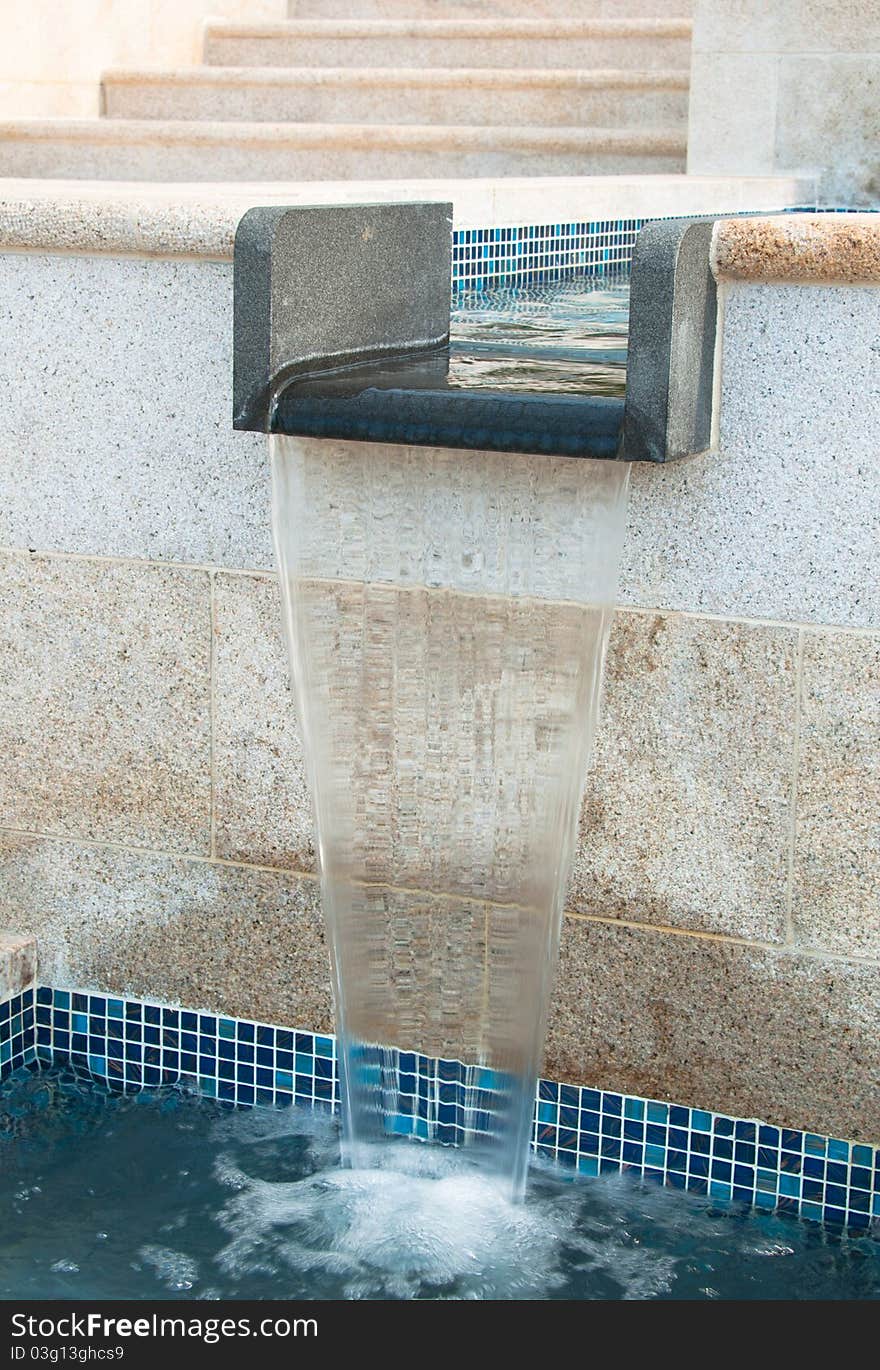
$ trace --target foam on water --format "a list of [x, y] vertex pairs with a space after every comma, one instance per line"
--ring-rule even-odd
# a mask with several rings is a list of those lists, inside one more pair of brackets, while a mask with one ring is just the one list
[[568, 1287], [573, 1272], [603, 1274], [625, 1298], [648, 1298], [671, 1290], [676, 1262], [671, 1256], [628, 1248], [625, 1233], [609, 1242], [601, 1232], [583, 1228], [570, 1192], [537, 1194], [526, 1205], [515, 1201], [497, 1183], [463, 1166], [447, 1151], [429, 1159], [424, 1148], [403, 1143], [393, 1156], [385, 1153], [376, 1168], [321, 1171], [299, 1182], [282, 1186], [262, 1181], [246, 1183], [225, 1208], [220, 1219], [235, 1235], [218, 1259], [231, 1276], [258, 1269], [276, 1274], [286, 1267], [301, 1274], [322, 1272], [332, 1276], [345, 1298], [418, 1298], [543, 1299]]
[[335, 1279], [346, 1298], [448, 1296], [477, 1298], [531, 1298], [544, 1296], [561, 1277], [556, 1264], [563, 1240], [572, 1234], [571, 1210], [559, 1202], [524, 1206], [513, 1202], [499, 1186], [448, 1151], [404, 1143], [379, 1150], [374, 1168], [361, 1169], [322, 1168], [299, 1181], [285, 1185], [235, 1176], [239, 1190], [222, 1211], [221, 1220], [233, 1236], [219, 1258], [222, 1267], [233, 1276], [254, 1268], [326, 1273]]

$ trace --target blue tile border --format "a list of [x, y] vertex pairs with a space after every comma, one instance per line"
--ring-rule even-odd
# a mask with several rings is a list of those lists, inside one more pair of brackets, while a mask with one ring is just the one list
[[36, 1059], [35, 1004], [35, 992], [33, 988], [28, 988], [19, 994], [0, 1002], [0, 1080], [13, 1071]]
[[556, 224], [475, 227], [453, 231], [452, 266], [453, 293], [468, 290], [482, 291], [490, 287], [551, 281], [577, 274], [602, 275], [609, 271], [619, 273], [630, 265], [636, 237], [646, 219], [627, 219], [570, 221]]
[[[795, 205], [778, 212], [787, 213], [832, 214], [871, 214], [880, 213], [880, 209], [876, 205], [872, 206], [823, 206], [807, 204]], [[762, 211], [762, 213], [769, 213], [769, 211]]]
[[38, 987], [36, 994], [36, 1054], [40, 1061], [67, 1062], [116, 1091], [134, 1090], [185, 1081], [202, 1094], [233, 1105], [289, 1105], [294, 1103], [330, 1109], [338, 1105], [334, 1038], [129, 998]]
[[539, 1087], [536, 1151], [588, 1175], [627, 1170], [664, 1184], [725, 1201], [736, 1202], [859, 1230], [868, 1230], [880, 1214], [880, 1149], [674, 1104], [542, 1081]]
[[[862, 1231], [880, 1221], [880, 1148], [664, 1102], [543, 1080], [538, 1086], [532, 1148], [550, 1161], [586, 1176], [625, 1171], [667, 1186]], [[115, 996], [57, 990], [40, 986], [0, 1005], [0, 1075], [32, 1062], [64, 1062], [117, 1092], [181, 1083], [230, 1106], [301, 1106], [329, 1110], [339, 1107], [336, 1043], [331, 1035], [268, 1025]], [[464, 1109], [493, 1086], [491, 1070], [394, 1050], [384, 1054], [386, 1068], [397, 1072], [398, 1112], [386, 1123], [390, 1132], [453, 1143], [462, 1139]]]

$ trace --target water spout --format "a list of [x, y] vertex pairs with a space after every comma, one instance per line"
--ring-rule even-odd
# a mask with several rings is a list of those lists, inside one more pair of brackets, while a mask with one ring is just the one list
[[[235, 237], [235, 426], [271, 432], [274, 533], [291, 667], [315, 808], [324, 914], [330, 942], [342, 1075], [345, 1158], [356, 1167], [378, 1163], [382, 1142], [407, 1137], [457, 1144], [514, 1197], [522, 1195], [549, 994], [586, 770], [596, 726], [623, 528], [630, 460], [663, 462], [706, 449], [711, 435], [716, 329], [715, 285], [709, 270], [710, 220], [648, 225], [635, 246], [625, 387], [568, 376], [564, 394], [514, 375], [513, 354], [493, 363], [502, 385], [475, 384], [487, 367], [484, 353], [461, 381], [450, 344], [450, 206], [424, 204], [252, 210]], [[602, 365], [613, 365], [618, 344], [611, 339]]]

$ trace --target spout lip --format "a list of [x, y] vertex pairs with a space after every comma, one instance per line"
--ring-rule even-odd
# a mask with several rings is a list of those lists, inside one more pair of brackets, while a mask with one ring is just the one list
[[282, 435], [473, 451], [609, 460], [619, 460], [624, 401], [620, 397], [559, 394], [534, 394], [445, 387], [441, 381], [426, 377], [418, 387], [385, 388], [369, 387], [338, 394], [310, 393], [294, 383], [281, 394], [271, 417], [271, 432]]

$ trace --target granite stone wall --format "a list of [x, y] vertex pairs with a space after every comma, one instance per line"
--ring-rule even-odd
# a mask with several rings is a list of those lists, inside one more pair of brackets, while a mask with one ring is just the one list
[[[604, 725], [586, 791], [545, 1064], [546, 1075], [872, 1141], [880, 1140], [880, 651], [877, 288], [767, 283], [724, 284], [721, 451], [669, 469], [635, 469], [621, 595], [608, 660]], [[230, 430], [231, 264], [223, 262], [14, 252], [0, 257], [4, 392], [16, 396], [0, 420], [0, 926], [36, 935], [43, 982], [143, 995], [314, 1030], [331, 1027], [331, 1005], [301, 740], [288, 689], [270, 541], [264, 440]]]
[[880, 77], [880, 9], [864, 0], [694, 0], [688, 143], [688, 174], [735, 174], [814, 173], [819, 176], [820, 203], [876, 206], [880, 182], [877, 142], [880, 125], [876, 86]]

